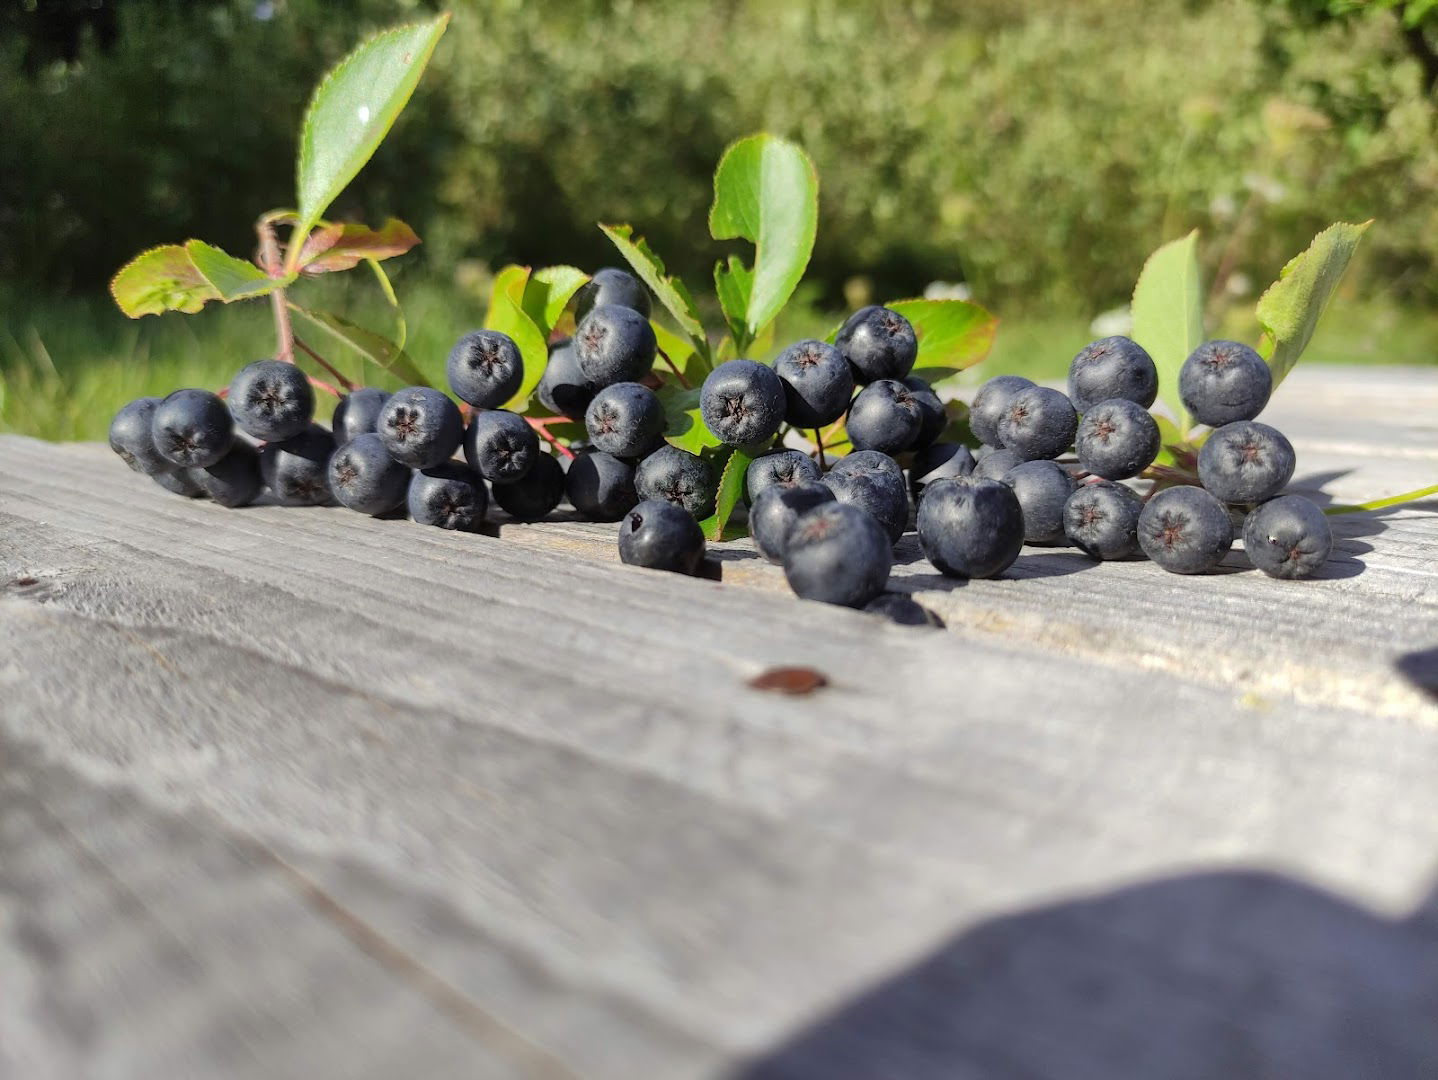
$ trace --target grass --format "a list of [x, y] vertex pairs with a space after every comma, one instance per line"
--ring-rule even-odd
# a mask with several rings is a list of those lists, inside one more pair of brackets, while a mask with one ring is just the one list
[[[220, 388], [243, 363], [272, 354], [273, 334], [268, 305], [256, 302], [210, 307], [193, 317], [175, 314], [132, 321], [122, 316], [106, 296], [68, 299], [29, 296], [0, 287], [0, 430], [55, 440], [105, 439], [110, 417], [125, 401], [186, 386]], [[1305, 355], [1305, 363], [1438, 363], [1438, 314], [1401, 309], [1379, 303], [1336, 300]], [[488, 284], [481, 276], [458, 283], [396, 280], [409, 324], [408, 350], [420, 369], [441, 386], [447, 350], [461, 333], [482, 324]], [[1061, 378], [1072, 355], [1096, 335], [1087, 317], [1049, 314], [1004, 318], [991, 357], [961, 378], [972, 385], [994, 373], [1016, 373], [1045, 378]], [[300, 302], [342, 312], [385, 333], [386, 309], [367, 277], [305, 283]], [[783, 316], [775, 338], [778, 343], [825, 334], [841, 317], [800, 303]], [[356, 381], [394, 388], [396, 380], [311, 332], [306, 340]], [[1243, 340], [1254, 340], [1257, 329], [1231, 318], [1219, 332]], [[320, 417], [325, 420], [332, 403], [325, 401]]]

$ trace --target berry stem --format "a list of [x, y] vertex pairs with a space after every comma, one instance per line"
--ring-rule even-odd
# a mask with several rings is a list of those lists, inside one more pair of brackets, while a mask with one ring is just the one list
[[692, 388], [690, 383], [674, 362], [662, 348], [655, 347], [657, 352], [673, 372], [676, 377], [683, 388], [688, 389]]
[[826, 463], [821, 433], [820, 429], [816, 427], [814, 430], [814, 439], [817, 453], [818, 461], [821, 471], [826, 470]]
[[326, 360], [299, 337], [296, 334], [293, 338], [294, 345], [321, 366], [347, 391], [352, 391], [356, 388], [355, 384]]
[[[270, 293], [277, 335], [277, 359], [283, 362], [294, 363], [294, 337], [283, 287], [277, 288]], [[262, 218], [256, 227], [259, 238], [261, 255], [266, 273], [273, 278], [283, 277], [280, 253], [273, 222]]]
[[307, 381], [314, 387], [330, 394], [338, 399], [342, 398], [344, 395], [342, 391], [330, 384], [312, 376], [307, 376]]
[[1372, 511], [1432, 496], [1438, 495], [1438, 485], [1420, 489], [1385, 498], [1370, 501], [1362, 504], [1350, 505], [1343, 504], [1331, 506], [1325, 509], [1324, 514], [1337, 515]]
[[547, 430], [550, 419], [525, 418], [527, 422], [544, 440], [548, 442], [567, 458], [573, 460], [576, 455]]

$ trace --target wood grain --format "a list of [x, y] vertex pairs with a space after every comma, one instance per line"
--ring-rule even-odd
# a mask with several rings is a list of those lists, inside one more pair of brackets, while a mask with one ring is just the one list
[[[1178, 579], [1143, 563], [1094, 566], [1070, 550], [1029, 548], [1005, 580], [962, 584], [935, 575], [906, 536], [893, 582], [945, 617], [947, 631], [911, 630], [796, 599], [746, 542], [723, 546], [723, 585], [618, 566], [611, 527], [564, 519], [465, 538], [334, 509], [222, 508], [170, 497], [96, 447], [0, 437], [0, 1076], [716, 1076], [1282, 1076], [1423, 1075], [1438, 1071], [1432, 886], [1438, 857], [1438, 502], [1334, 520], [1341, 539], [1322, 580], [1280, 584], [1248, 570]], [[1302, 486], [1344, 503], [1432, 483], [1438, 472], [1438, 374], [1411, 371], [1299, 369], [1265, 415], [1294, 438]], [[763, 693], [745, 684], [767, 668], [793, 663], [823, 672], [830, 684], [806, 696]]]

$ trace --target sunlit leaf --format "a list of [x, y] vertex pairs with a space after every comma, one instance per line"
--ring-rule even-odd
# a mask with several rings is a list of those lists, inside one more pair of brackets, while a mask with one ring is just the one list
[[198, 312], [207, 301], [221, 298], [218, 290], [194, 265], [184, 246], [166, 245], [143, 252], [117, 272], [110, 284], [110, 290], [120, 310], [130, 318], [172, 310], [188, 313]]

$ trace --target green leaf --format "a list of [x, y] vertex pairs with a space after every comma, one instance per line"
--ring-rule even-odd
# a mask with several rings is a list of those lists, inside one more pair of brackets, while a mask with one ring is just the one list
[[634, 270], [669, 312], [694, 345], [696, 351], [708, 370], [710, 353], [707, 338], [691, 294], [677, 276], [668, 276], [663, 263], [642, 238], [632, 239], [633, 231], [629, 225], [602, 225], [598, 226], [613, 243]]
[[184, 245], [192, 263], [214, 287], [219, 299], [225, 303], [264, 295], [286, 286], [294, 280], [294, 275], [273, 279], [254, 264], [230, 255], [218, 248], [198, 240], [190, 240]]
[[1256, 313], [1264, 334], [1259, 350], [1269, 364], [1275, 388], [1299, 360], [1356, 247], [1369, 226], [1370, 221], [1359, 224], [1336, 223], [1317, 235], [1308, 248], [1285, 266], [1276, 281], [1259, 298]]
[[918, 355], [913, 373], [932, 384], [939, 382], [981, 362], [989, 353], [997, 333], [998, 319], [979, 304], [961, 300], [912, 299], [890, 302], [886, 306], [906, 317], [914, 327], [918, 341]]
[[720, 277], [735, 278], [733, 259], [728, 270], [716, 266], [716, 281], [722, 299], [726, 291], [739, 291], [745, 298], [743, 322], [751, 338], [778, 315], [802, 278], [812, 252], [817, 228], [818, 202], [818, 177], [808, 154], [796, 144], [764, 132], [738, 141], [726, 150], [716, 170], [714, 180], [715, 198], [709, 214], [710, 233], [717, 240], [744, 238], [755, 245], [754, 269], [736, 280], [720, 283]]
[[747, 530], [736, 525], [730, 526], [730, 520], [734, 510], [742, 499], [747, 469], [753, 458], [741, 450], [735, 449], [728, 453], [718, 487], [715, 513], [699, 523], [707, 539], [716, 542], [736, 539], [747, 534]]
[[302, 126], [297, 171], [299, 224], [296, 235], [305, 235], [374, 153], [411, 96], [451, 16], [444, 14], [429, 22], [400, 26], [378, 33], [362, 43], [325, 77], [313, 94]]
[[664, 408], [666, 420], [665, 437], [670, 444], [695, 454], [706, 448], [721, 446], [721, 442], [705, 425], [700, 414], [700, 387], [684, 388], [675, 384], [665, 384], [657, 393]]
[[290, 310], [357, 352], [364, 358], [390, 373], [408, 385], [427, 386], [429, 382], [404, 351], [382, 336], [357, 325], [342, 317], [328, 312], [308, 310], [290, 302]]
[[400, 220], [391, 218], [377, 231], [361, 224], [329, 224], [312, 231], [303, 244], [299, 262], [300, 271], [310, 275], [350, 269], [364, 259], [376, 261], [401, 255], [420, 243], [419, 238], [409, 226]]
[[213, 285], [194, 265], [185, 247], [178, 245], [165, 245], [142, 252], [117, 272], [110, 284], [110, 291], [121, 311], [130, 318], [176, 310], [196, 314], [208, 300], [219, 299], [220, 294]]
[[561, 265], [542, 268], [532, 273], [524, 291], [522, 306], [547, 340], [574, 294], [590, 277], [582, 271], [572, 266]]
[[1147, 350], [1154, 361], [1158, 371], [1160, 400], [1167, 405], [1182, 432], [1187, 432], [1190, 422], [1178, 393], [1179, 372], [1188, 355], [1203, 342], [1202, 302], [1197, 254], [1197, 230], [1185, 237], [1162, 246], [1146, 261], [1135, 288], [1132, 301], [1133, 339]]
[[519, 348], [523, 360], [524, 372], [520, 387], [503, 408], [519, 411], [537, 387], [548, 361], [546, 335], [526, 310], [524, 303], [531, 276], [530, 267], [511, 265], [503, 268], [494, 278], [489, 309], [484, 324], [486, 328], [500, 331], [511, 337]]
[[753, 279], [752, 274], [737, 255], [730, 255], [727, 265], [722, 261], [716, 263], [714, 277], [718, 299], [737, 351], [742, 352], [746, 349], [752, 336], [746, 325], [746, 312]]

